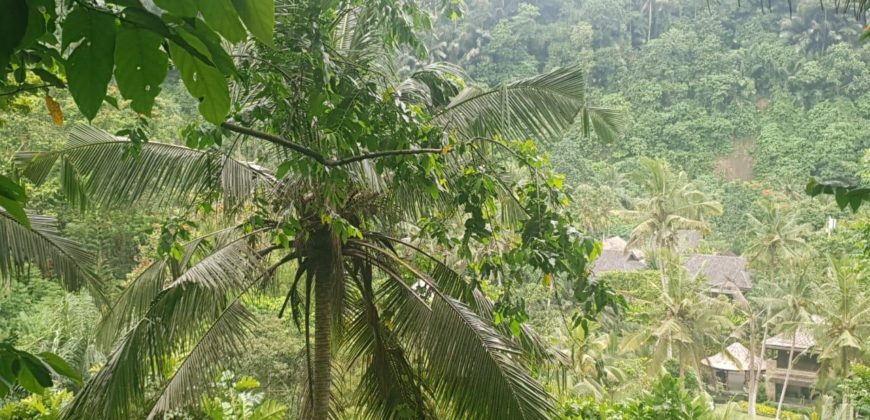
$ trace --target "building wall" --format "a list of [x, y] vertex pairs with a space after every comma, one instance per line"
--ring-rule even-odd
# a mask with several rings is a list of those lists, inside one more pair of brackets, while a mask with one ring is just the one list
[[728, 372], [726, 384], [726, 389], [730, 391], [741, 391], [744, 389], [744, 385], [746, 378], [745, 372]]
[[[812, 371], [814, 372], [819, 370], [820, 366], [817, 359], [817, 356], [813, 354], [805, 354], [797, 357], [801, 350], [795, 350], [795, 360], [793, 364], [793, 370]], [[777, 350], [776, 367], [780, 369], [788, 369], [788, 362], [789, 350]]]

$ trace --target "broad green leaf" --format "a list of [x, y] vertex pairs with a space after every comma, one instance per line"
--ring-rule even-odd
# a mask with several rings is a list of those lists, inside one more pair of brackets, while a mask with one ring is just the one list
[[25, 201], [26, 197], [26, 193], [24, 189], [19, 185], [10, 179], [0, 174], [0, 196], [4, 196], [12, 200], [21, 202]]
[[30, 226], [28, 218], [26, 213], [21, 203], [7, 198], [0, 195], [0, 209], [3, 209], [7, 213], [15, 220], [23, 225], [28, 227]]
[[106, 90], [112, 76], [116, 27], [115, 18], [84, 8], [78, 7], [68, 15], [64, 23], [63, 36], [63, 48], [73, 43], [81, 41], [67, 59], [66, 68], [70, 93], [82, 114], [91, 120], [95, 117], [106, 95]]
[[23, 38], [26, 32], [28, 19], [28, 7], [25, 0], [0, 0], [0, 36], [0, 81], [5, 80], [6, 68], [9, 63], [11, 55]]
[[35, 356], [27, 352], [18, 351], [20, 359], [23, 363], [22, 366], [22, 370], [29, 370], [40, 386], [44, 387], [48, 387], [52, 386], [51, 372], [48, 366]]
[[48, 31], [48, 20], [43, 12], [53, 13], [56, 7], [53, 0], [27, 0], [27, 4], [29, 8], [28, 14], [27, 27], [25, 34], [19, 44], [18, 48], [20, 49], [28, 47]]
[[162, 9], [170, 13], [180, 17], [195, 17], [198, 11], [196, 0], [154, 0], [155, 4]]
[[32, 373], [27, 367], [22, 367], [17, 376], [17, 381], [20, 386], [24, 388], [28, 391], [35, 394], [40, 394], [44, 391], [44, 387], [40, 386], [38, 381]]
[[26, 200], [26, 193], [22, 187], [7, 177], [0, 175], [0, 208], [4, 209], [11, 217], [23, 225], [29, 227], [30, 225], [29, 220], [23, 207], [23, 204]]
[[150, 31], [124, 24], [117, 31], [115, 55], [115, 79], [122, 96], [126, 99], [131, 100], [131, 108], [137, 112], [144, 114], [150, 114], [155, 98], [160, 92], [160, 85], [166, 77], [168, 66], [168, 57], [161, 49], [162, 37]]
[[24, 352], [18, 352], [19, 356], [20, 370], [18, 371], [17, 378], [19, 384], [32, 393], [41, 394], [45, 388], [52, 386], [51, 374], [47, 367], [40, 361], [31, 354]]
[[[179, 69], [185, 86], [190, 94], [199, 100], [199, 111], [209, 122], [218, 125], [223, 122], [230, 109], [230, 100], [228, 86], [223, 74], [215, 68], [192, 56], [187, 50], [171, 41], [169, 47], [174, 63]], [[207, 50], [201, 41], [192, 37], [185, 37], [186, 41], [203, 54], [207, 54]]]
[[272, 47], [275, 22], [275, 11], [274, 0], [233, 0], [234, 6], [245, 25], [252, 34], [259, 40]]
[[[190, 21], [183, 28], [182, 37], [197, 40], [206, 48], [207, 52], [203, 53], [210, 58], [211, 63], [221, 71], [226, 76], [235, 76], [237, 73], [233, 60], [223, 47], [221, 37], [215, 32], [203, 21], [199, 19], [190, 20]], [[196, 48], [199, 49], [199, 43]]]
[[40, 359], [59, 375], [71, 379], [80, 385], [82, 382], [82, 378], [67, 362], [60, 357], [52, 353], [44, 352], [38, 355]]
[[239, 19], [239, 15], [233, 7], [231, 0], [199, 0], [198, 5], [200, 12], [207, 23], [216, 31], [229, 41], [234, 43], [239, 42], [245, 39], [246, 33], [245, 29]]

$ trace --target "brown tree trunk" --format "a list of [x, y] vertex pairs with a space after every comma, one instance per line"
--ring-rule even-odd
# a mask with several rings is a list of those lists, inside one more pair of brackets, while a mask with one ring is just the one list
[[334, 236], [328, 226], [311, 234], [311, 250], [313, 257], [317, 259], [313, 266], [314, 272], [314, 324], [313, 369], [311, 406], [311, 420], [327, 420], [329, 416], [329, 409], [331, 393], [332, 331], [334, 320], [333, 307], [333, 300], [342, 298], [333, 296], [336, 286], [336, 282], [342, 281], [343, 272], [340, 245], [336, 243]]
[[653, 19], [653, 12], [655, 5], [655, 0], [648, 0], [648, 4], [649, 8], [648, 13], [648, 27], [646, 41], [648, 45], [651, 39], [651, 35], [654, 22]]

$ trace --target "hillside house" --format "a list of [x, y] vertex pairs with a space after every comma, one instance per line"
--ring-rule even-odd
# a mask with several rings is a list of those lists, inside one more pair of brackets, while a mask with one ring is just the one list
[[[743, 292], [751, 289], [752, 283], [745, 258], [739, 256], [694, 254], [690, 254], [685, 257], [686, 268], [690, 276], [700, 275], [705, 279], [712, 294], [734, 295], [736, 288]], [[611, 271], [621, 271], [625, 272], [643, 270], [648, 268], [642, 252], [638, 250], [625, 250], [626, 242], [618, 237], [612, 237], [604, 240], [602, 254], [594, 261], [592, 269], [593, 275]]]
[[793, 344], [795, 358], [789, 378], [788, 387], [786, 391], [786, 398], [790, 401], [796, 403], [805, 403], [812, 399], [813, 395], [812, 391], [818, 378], [818, 372], [820, 368], [817, 351], [814, 351], [815, 341], [811, 333], [799, 329], [794, 335], [786, 334], [780, 334], [767, 339], [764, 343], [770, 358], [767, 362], [767, 377], [769, 398], [779, 398], [788, 368], [789, 352]]
[[742, 392], [749, 381], [749, 373], [753, 367], [756, 369], [761, 368], [763, 373], [766, 368], [764, 361], [761, 357], [757, 356], [753, 360], [751, 356], [750, 350], [740, 343], [736, 342], [730, 345], [722, 352], [706, 358], [701, 361], [702, 365], [708, 368], [708, 377], [711, 381], [722, 385], [726, 391], [735, 392]]

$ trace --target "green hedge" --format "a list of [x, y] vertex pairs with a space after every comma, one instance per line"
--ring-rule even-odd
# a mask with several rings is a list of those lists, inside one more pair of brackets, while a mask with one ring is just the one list
[[[760, 403], [756, 403], [756, 414], [771, 417], [775, 417], [776, 411], [776, 407], [772, 405]], [[788, 420], [801, 420], [806, 419], [804, 415], [793, 411], [783, 410], [781, 414], [781, 419]], [[738, 404], [741, 410], [748, 413], [748, 401], [740, 401]]]

